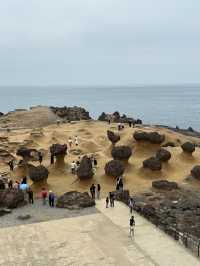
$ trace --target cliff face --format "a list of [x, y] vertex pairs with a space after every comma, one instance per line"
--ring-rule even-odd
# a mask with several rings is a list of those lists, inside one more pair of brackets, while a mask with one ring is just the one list
[[59, 117], [66, 120], [71, 121], [88, 120], [92, 119], [91, 118], [88, 111], [87, 111], [83, 108], [75, 106], [73, 107], [69, 107], [63, 106], [65, 107], [50, 107], [53, 112]]

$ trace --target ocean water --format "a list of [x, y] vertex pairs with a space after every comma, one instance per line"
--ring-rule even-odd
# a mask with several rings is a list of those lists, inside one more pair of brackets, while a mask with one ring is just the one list
[[81, 106], [87, 109], [93, 118], [97, 118], [102, 111], [109, 112], [113, 112], [117, 110], [130, 116], [136, 118], [141, 118], [144, 123], [169, 125], [170, 126], [175, 126], [177, 125], [182, 128], [186, 128], [190, 126], [197, 130], [200, 130], [200, 86], [162, 86], [130, 87], [96, 87], [82, 88], [58, 87], [54, 86], [50, 87], [30, 87], [0, 87], [0, 111], [7, 112], [15, 109], [16, 108], [26, 108], [37, 105], [70, 106]]

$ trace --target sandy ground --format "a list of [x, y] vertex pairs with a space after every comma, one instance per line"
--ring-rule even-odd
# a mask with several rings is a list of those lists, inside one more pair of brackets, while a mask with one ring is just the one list
[[[100, 183], [102, 187], [102, 196], [105, 196], [107, 193], [115, 188], [115, 179], [105, 175], [104, 171], [104, 167], [107, 162], [112, 159], [110, 154], [111, 148], [111, 144], [107, 138], [107, 129], [117, 131], [116, 124], [109, 125], [105, 122], [93, 121], [82, 121], [80, 122], [69, 123], [57, 125], [55, 124], [37, 129], [26, 129], [12, 130], [9, 132], [1, 132], [0, 136], [4, 136], [8, 137], [8, 141], [1, 144], [5, 146], [15, 155], [17, 147], [26, 143], [26, 147], [40, 149], [44, 151], [45, 155], [43, 163], [49, 169], [50, 173], [48, 180], [48, 187], [59, 195], [69, 190], [88, 191], [92, 183]], [[185, 181], [185, 178], [189, 175], [190, 171], [194, 165], [200, 164], [200, 149], [196, 147], [196, 150], [192, 156], [183, 154], [182, 150], [180, 146], [183, 142], [189, 140], [200, 144], [200, 139], [184, 136], [167, 129], [155, 129], [166, 135], [166, 141], [172, 141], [179, 146], [166, 148], [173, 154], [171, 160], [163, 165], [162, 171], [153, 172], [142, 168], [142, 161], [153, 155], [160, 146], [146, 143], [137, 143], [133, 138], [133, 132], [139, 128], [130, 128], [125, 124], [125, 129], [119, 133], [122, 139], [117, 144], [129, 145], [133, 150], [133, 154], [126, 166], [126, 170], [124, 176], [125, 188], [130, 190], [131, 193], [140, 192], [149, 189], [153, 180], [166, 179], [180, 183], [185, 183], [192, 187], [199, 188], [200, 186], [197, 181]], [[71, 174], [70, 169], [70, 164], [73, 160], [77, 160], [78, 156], [73, 155], [73, 150], [65, 157], [65, 167], [60, 169], [55, 168], [55, 166], [50, 166], [50, 160], [49, 147], [54, 143], [67, 143], [70, 136], [74, 139], [77, 134], [79, 141], [79, 145], [77, 149], [81, 149], [81, 154], [95, 155], [98, 161], [98, 167], [95, 175], [93, 179], [86, 181], [79, 181], [76, 176]], [[7, 165], [0, 163], [0, 172], [9, 170]], [[42, 136], [32, 136], [31, 132], [42, 132]], [[15, 171], [11, 174], [14, 180], [18, 177], [18, 172]], [[37, 192], [42, 188], [33, 186], [33, 189]], [[145, 127], [144, 130], [152, 130], [152, 127]], [[76, 149], [75, 144], [72, 149]], [[33, 163], [37, 165], [39, 163]]]

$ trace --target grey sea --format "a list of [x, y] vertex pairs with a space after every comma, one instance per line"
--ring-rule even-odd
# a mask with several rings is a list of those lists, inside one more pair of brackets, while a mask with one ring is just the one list
[[26, 108], [37, 105], [58, 106], [81, 106], [87, 109], [93, 118], [97, 118], [102, 111], [109, 112], [113, 112], [117, 110], [130, 116], [136, 118], [141, 118], [144, 123], [168, 125], [169, 126], [178, 126], [182, 128], [187, 128], [190, 126], [197, 130], [200, 130], [200, 86], [191, 86], [157, 86], [125, 87], [121, 86], [117, 87], [63, 87], [56, 86], [46, 87], [0, 87], [0, 111], [7, 112], [19, 108]]

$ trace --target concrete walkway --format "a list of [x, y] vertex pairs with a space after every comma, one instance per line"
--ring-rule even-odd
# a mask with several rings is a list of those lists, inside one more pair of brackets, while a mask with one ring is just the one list
[[[135, 212], [132, 214], [134, 215], [136, 224], [135, 229], [135, 234], [133, 239], [125, 249], [129, 256], [129, 258], [133, 263], [133, 265], [151, 265], [174, 266], [193, 266], [200, 265], [200, 257], [199, 259], [193, 256], [189, 251], [179, 244], [173, 239], [157, 228], [152, 224], [142, 217]], [[130, 215], [129, 208], [124, 204], [119, 202], [115, 202], [115, 208], [105, 208], [105, 200], [101, 200], [97, 202], [97, 209], [105, 215], [116, 225], [124, 232], [127, 237], [129, 233], [129, 223]], [[137, 258], [138, 256], [138, 260], [136, 264], [134, 264]]]
[[101, 212], [93, 214], [38, 223], [4, 228], [0, 228], [0, 266], [7, 266], [89, 266], [107, 266], [111, 265], [124, 266], [151, 266], [155, 265], [168, 266], [193, 266], [200, 265], [200, 261], [194, 257], [186, 250], [141, 217], [135, 214], [136, 222], [135, 235], [134, 239], [128, 238], [129, 230], [129, 211], [127, 207], [121, 203], [117, 202], [114, 208], [105, 209], [105, 200], [101, 200], [97, 202], [97, 208]]

